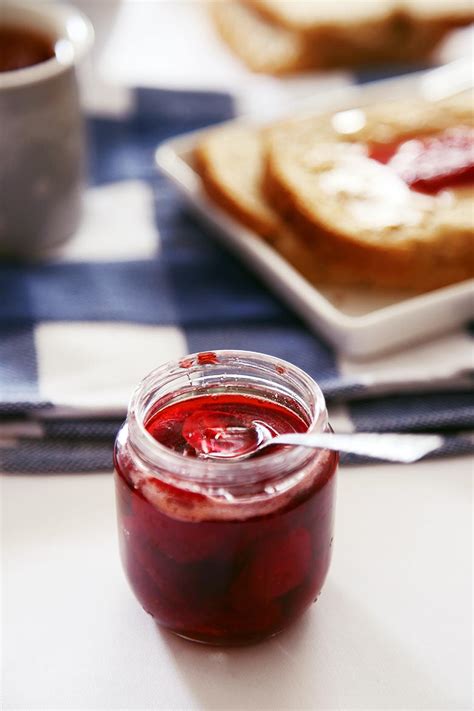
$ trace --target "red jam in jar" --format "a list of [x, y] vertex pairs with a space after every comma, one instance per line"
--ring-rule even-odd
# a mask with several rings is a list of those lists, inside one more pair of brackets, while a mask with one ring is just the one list
[[474, 131], [470, 127], [460, 126], [432, 136], [426, 136], [389, 144], [375, 144], [370, 147], [369, 157], [390, 167], [413, 189], [420, 192], [431, 194], [435, 194], [444, 189], [460, 187], [464, 185], [471, 185], [474, 181]]
[[[161, 625], [188, 639], [214, 644], [246, 644], [276, 634], [305, 611], [318, 596], [328, 570], [331, 552], [337, 455], [329, 451], [279, 447], [242, 462], [232, 461], [232, 456], [282, 432], [322, 431], [329, 428], [324, 398], [315, 382], [298, 368], [268, 356], [240, 351], [216, 351], [212, 358], [196, 355], [155, 370], [140, 384], [131, 401], [127, 421], [116, 438], [115, 471], [121, 556], [128, 579], [139, 602]], [[217, 454], [223, 459], [208, 458]]]

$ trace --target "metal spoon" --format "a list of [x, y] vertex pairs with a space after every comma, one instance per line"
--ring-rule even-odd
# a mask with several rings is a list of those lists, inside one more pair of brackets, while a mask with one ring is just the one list
[[229, 451], [207, 453], [206, 458], [216, 460], [228, 459], [234, 462], [246, 460], [266, 448], [281, 445], [299, 446], [345, 452], [390, 461], [406, 463], [415, 462], [427, 454], [441, 447], [444, 441], [442, 437], [435, 435], [422, 435], [391, 433], [363, 433], [335, 434], [327, 432], [314, 434], [300, 433], [282, 434], [261, 442], [256, 446], [238, 454], [233, 454]]

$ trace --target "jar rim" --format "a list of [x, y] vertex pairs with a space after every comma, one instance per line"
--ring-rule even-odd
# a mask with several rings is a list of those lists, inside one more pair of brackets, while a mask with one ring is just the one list
[[[261, 458], [234, 462], [228, 459], [222, 462], [211, 459], [188, 458], [158, 442], [145, 428], [146, 412], [143, 401], [167, 376], [171, 379], [185, 374], [208, 373], [216, 366], [253, 367], [264, 366], [288, 380], [289, 376], [307, 391], [310, 400], [308, 432], [325, 431], [329, 427], [324, 396], [318, 384], [300, 368], [280, 358], [256, 352], [243, 350], [214, 350], [208, 352], [194, 353], [174, 361], [168, 362], [151, 371], [139, 384], [132, 395], [128, 410], [128, 425], [131, 447], [145, 464], [164, 469], [185, 488], [192, 488], [199, 485], [222, 486], [248, 485], [266, 479], [277, 478], [291, 473], [301, 468], [315, 456], [315, 451], [302, 447], [271, 451]], [[202, 356], [213, 356], [211, 363]], [[155, 475], [151, 469], [149, 476]]]

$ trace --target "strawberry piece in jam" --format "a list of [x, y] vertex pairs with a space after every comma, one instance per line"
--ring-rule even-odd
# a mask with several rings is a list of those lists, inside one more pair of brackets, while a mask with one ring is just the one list
[[[139, 488], [144, 496], [137, 496], [135, 500], [136, 526], [139, 531], [144, 545], [159, 549], [163, 554], [179, 563], [187, 563], [215, 557], [222, 548], [214, 526], [210, 523], [202, 522], [198, 524], [192, 521], [184, 521], [162, 514], [160, 508], [166, 507], [173, 512], [178, 495], [180, 508], [192, 508], [199, 505], [199, 500], [204, 498], [200, 494], [193, 492], [180, 492], [165, 483], [149, 479]], [[149, 502], [155, 505], [150, 507]]]
[[287, 533], [271, 537], [257, 545], [253, 558], [237, 580], [233, 590], [234, 605], [261, 602], [266, 602], [284, 595], [304, 582], [310, 570], [312, 553], [311, 538], [309, 532], [301, 527]]
[[390, 144], [374, 144], [369, 149], [369, 157], [390, 167], [413, 189], [420, 192], [431, 194], [435, 194], [442, 190], [470, 184], [474, 182], [474, 130], [462, 126], [449, 129], [437, 135], [417, 138]]

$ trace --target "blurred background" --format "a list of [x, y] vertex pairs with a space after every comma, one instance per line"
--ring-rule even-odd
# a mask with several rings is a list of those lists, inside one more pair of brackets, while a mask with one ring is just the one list
[[[320, 71], [309, 68], [304, 71], [293, 70], [276, 78], [263, 70], [272, 64], [261, 63], [261, 72], [252, 72], [238, 54], [222, 39], [210, 11], [213, 5], [230, 5], [233, 0], [217, 0], [213, 3], [202, 0], [79, 0], [75, 3], [92, 19], [96, 34], [96, 44], [93, 56], [93, 76], [87, 78], [110, 84], [140, 85], [167, 88], [230, 91], [237, 96], [243, 111], [270, 112], [293, 97], [305, 96], [317, 88], [323, 89], [350, 81], [352, 70], [350, 58], [346, 67], [338, 70]], [[430, 56], [420, 57], [410, 62], [403, 58], [393, 64], [382, 57], [378, 63], [374, 59], [370, 68], [358, 67], [366, 79], [379, 77], [472, 56], [473, 31], [470, 27], [447, 33]], [[258, 36], [258, 41], [275, 48], [275, 37]], [[432, 8], [449, 8], [449, 2], [432, 2]], [[99, 104], [101, 98], [95, 94], [94, 99]], [[349, 6], [346, 14], [352, 14]]]
[[[447, 21], [432, 52], [417, 52], [416, 35], [401, 18], [392, 32], [401, 33], [399, 61], [390, 61], [373, 28], [367, 34], [378, 47], [368, 64], [355, 60], [350, 42], [337, 63], [329, 41], [322, 69], [302, 33], [270, 18], [269, 3], [186, 0], [73, 0], [95, 26], [95, 46], [78, 71], [88, 144], [88, 172], [81, 226], [60, 250], [37, 261], [0, 260], [0, 453], [1, 489], [5, 708], [158, 709], [407, 709], [468, 709], [471, 704], [472, 661], [471, 616], [472, 522], [471, 495], [474, 410], [472, 394], [472, 329], [466, 324], [449, 327], [432, 339], [360, 361], [333, 347], [317, 329], [311, 329], [256, 273], [223, 247], [156, 166], [155, 149], [168, 138], [245, 114], [267, 121], [305, 97], [324, 98], [332, 91], [463, 60], [473, 63], [473, 32], [464, 19], [472, 15], [472, 3], [432, 0], [411, 3], [427, 14], [417, 27], [427, 27], [432, 13], [450, 16], [455, 4], [462, 19]], [[320, 382], [328, 401], [331, 422], [336, 430], [438, 432], [447, 438], [439, 457], [406, 467], [346, 459], [340, 475], [335, 554], [328, 584], [315, 614], [284, 636], [254, 650], [204, 650], [157, 633], [128, 591], [118, 560], [111, 472], [113, 443], [134, 387], [149, 370], [188, 353], [213, 348], [239, 348], [264, 352], [295, 363]], [[385, 3], [327, 0], [324, 12], [341, 12], [350, 21], [363, 6], [378, 9]], [[299, 3], [303, 20], [313, 3]], [[292, 14], [297, 2], [280, 4]], [[337, 289], [335, 303], [347, 298]]]

